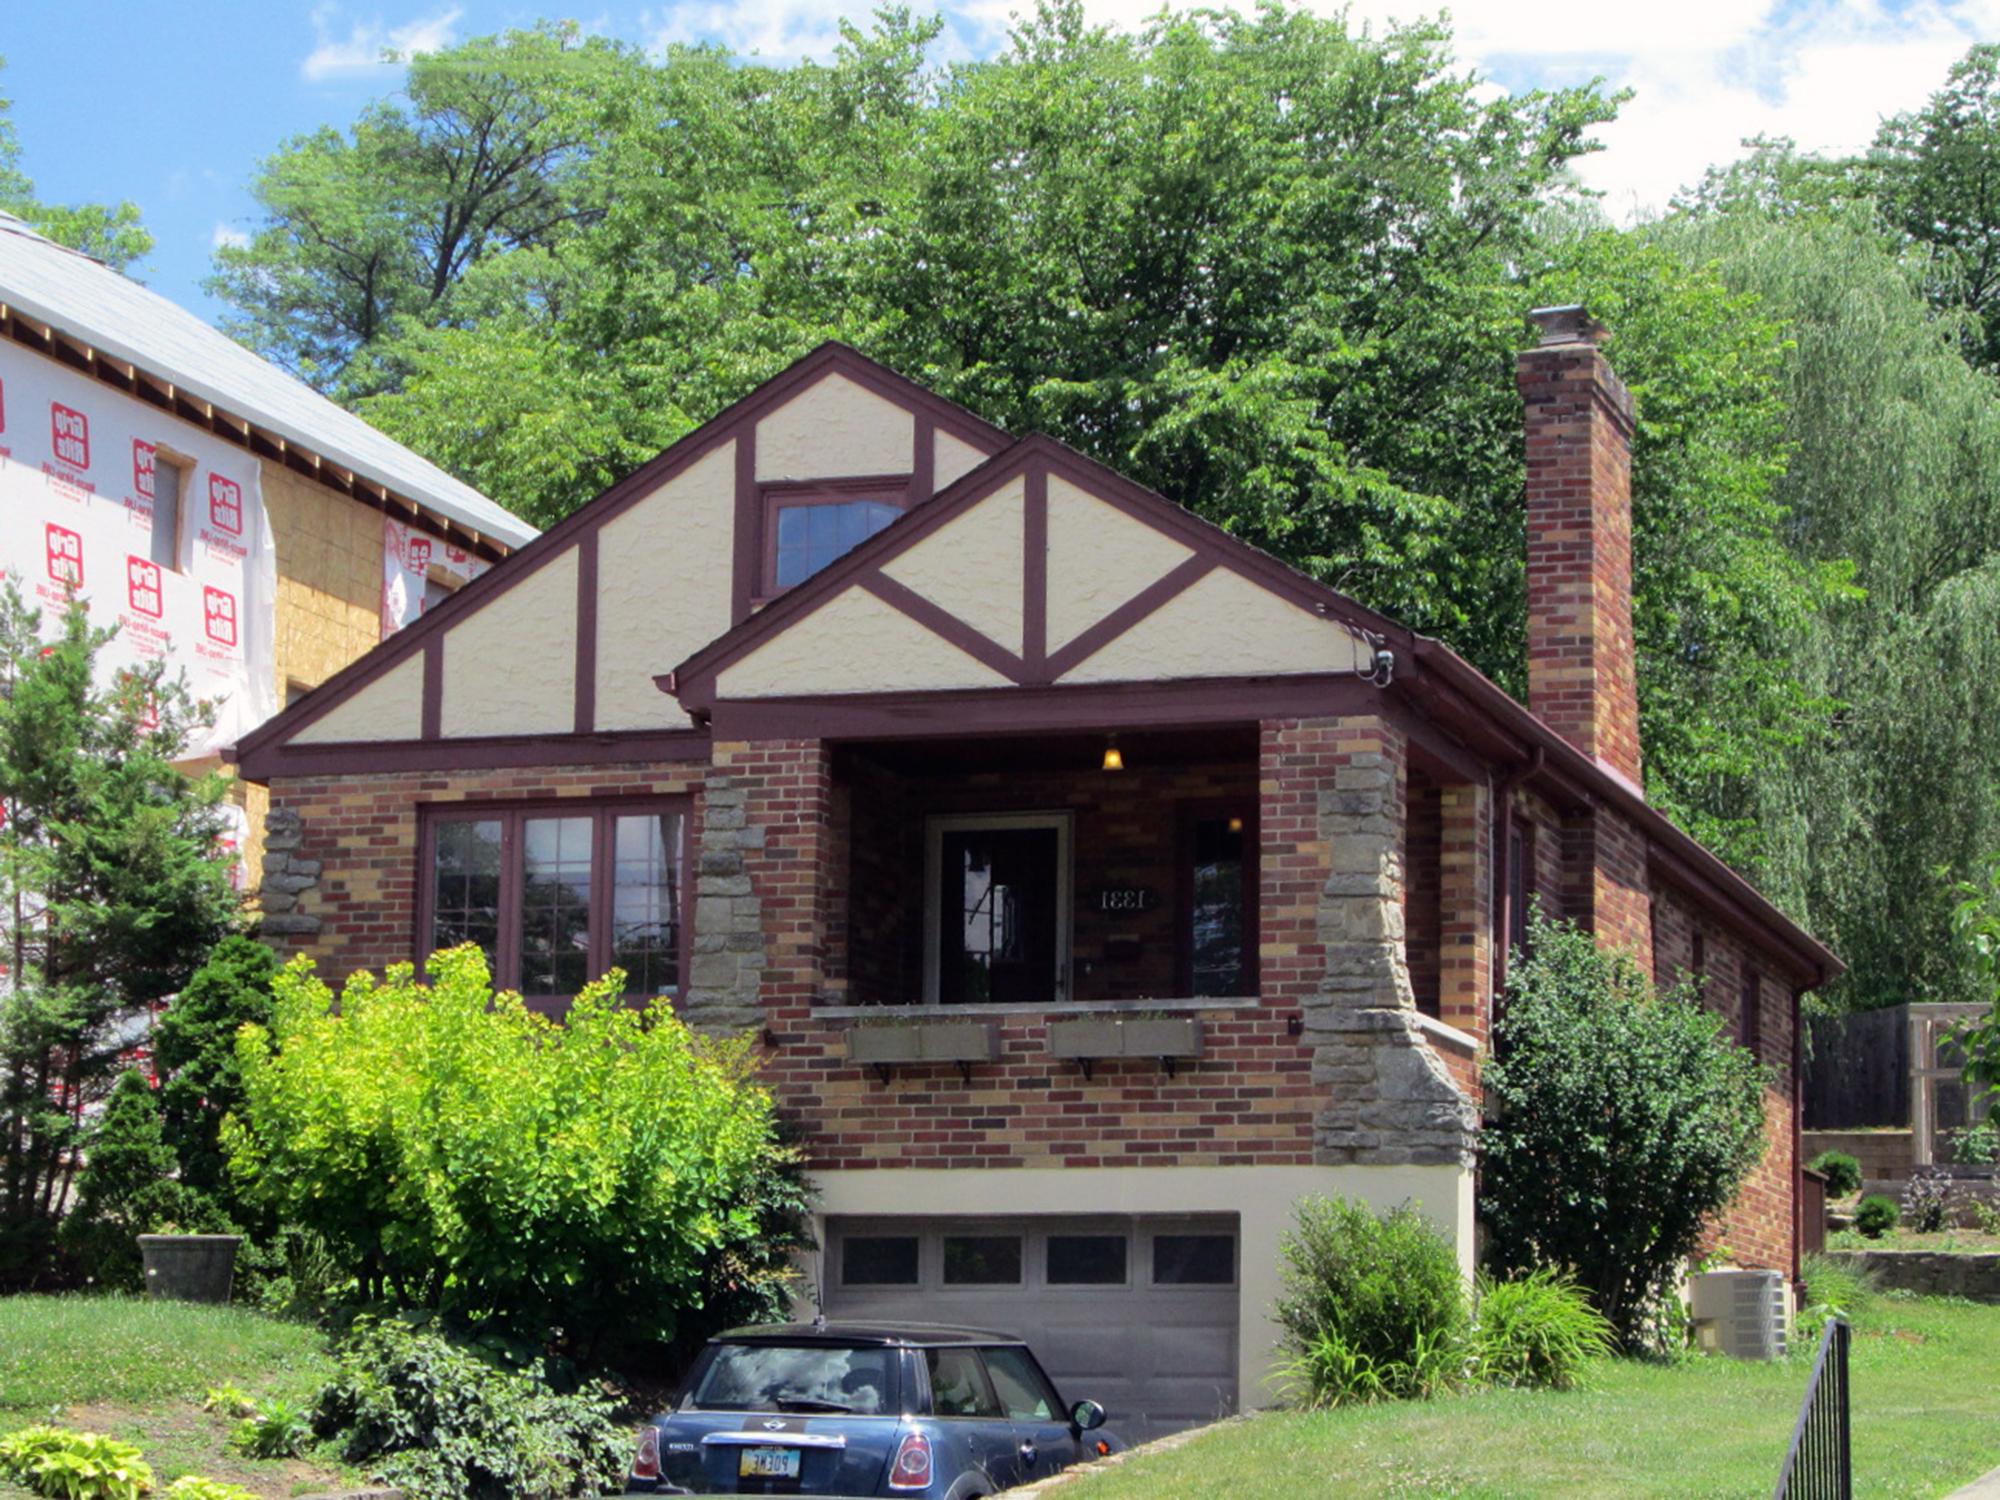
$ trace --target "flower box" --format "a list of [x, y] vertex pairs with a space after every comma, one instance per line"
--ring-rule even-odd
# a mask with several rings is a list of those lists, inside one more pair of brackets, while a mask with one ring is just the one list
[[1049, 1029], [1049, 1049], [1054, 1056], [1085, 1061], [1115, 1058], [1187, 1059], [1201, 1057], [1203, 1048], [1202, 1021], [1191, 1017], [1162, 1018], [1116, 1019], [1091, 1018], [1051, 1022]]
[[968, 1063], [991, 1061], [998, 1055], [998, 1035], [994, 1026], [965, 1022], [909, 1022], [861, 1024], [846, 1033], [849, 1060], [882, 1067], [923, 1063]]

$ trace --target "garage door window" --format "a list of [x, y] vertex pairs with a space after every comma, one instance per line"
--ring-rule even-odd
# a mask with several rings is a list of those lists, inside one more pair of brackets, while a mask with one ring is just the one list
[[931, 1383], [934, 1414], [942, 1416], [1000, 1418], [1002, 1411], [976, 1351], [969, 1348], [934, 1348], [926, 1351]]
[[864, 1236], [847, 1238], [842, 1241], [841, 1280], [848, 1286], [881, 1286], [916, 1285], [919, 1280], [919, 1239], [915, 1236]]
[[1226, 1234], [1158, 1234], [1153, 1237], [1152, 1274], [1155, 1285], [1228, 1285], [1234, 1281], [1234, 1237]]
[[1046, 1280], [1051, 1285], [1123, 1285], [1127, 1279], [1127, 1241], [1123, 1235], [1052, 1235], [1047, 1238]]
[[943, 1239], [943, 1279], [946, 1285], [1020, 1285], [1022, 1278], [1022, 1240], [1017, 1236], [948, 1236]]

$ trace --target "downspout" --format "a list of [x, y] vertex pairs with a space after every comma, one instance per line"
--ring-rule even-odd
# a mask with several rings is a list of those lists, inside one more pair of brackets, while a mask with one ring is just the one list
[[1492, 991], [1492, 1006], [1496, 1011], [1506, 984], [1512, 919], [1512, 796], [1523, 784], [1543, 769], [1546, 751], [1537, 745], [1527, 760], [1520, 764], [1498, 785], [1494, 814], [1497, 868], [1500, 876], [1497, 902], [1499, 915], [1494, 947], [1495, 958]]

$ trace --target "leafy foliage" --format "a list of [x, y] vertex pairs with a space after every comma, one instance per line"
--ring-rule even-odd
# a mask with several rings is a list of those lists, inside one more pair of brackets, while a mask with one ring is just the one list
[[309, 1414], [297, 1405], [276, 1396], [250, 1402], [230, 1435], [230, 1444], [249, 1457], [260, 1459], [278, 1459], [298, 1456], [308, 1445], [313, 1435]]
[[2000, 1165], [2000, 1124], [1990, 1120], [1949, 1132], [1949, 1142], [1952, 1160], [1955, 1164], [1976, 1165]]
[[1978, 1002], [1989, 1006], [1987, 1013], [1957, 1027], [1951, 1039], [1961, 1055], [1964, 1082], [1972, 1094], [1971, 1105], [1984, 1105], [1989, 1123], [2000, 1127], [2000, 861], [1988, 870], [1984, 885], [1961, 884], [1958, 889], [1959, 901], [1954, 912], [1954, 923], [1961, 948], [1967, 954], [1978, 976]]
[[623, 1341], [668, 1340], [712, 1285], [718, 1256], [769, 1269], [758, 1243], [771, 1175], [786, 1153], [774, 1142], [770, 1098], [751, 1079], [744, 1045], [695, 1037], [662, 999], [643, 1012], [622, 1003], [620, 973], [585, 988], [561, 1024], [530, 1011], [515, 993], [492, 994], [482, 955], [471, 946], [432, 956], [426, 988], [407, 965], [350, 978], [338, 1001], [302, 959], [277, 976], [272, 1027], [246, 1027], [238, 1042], [244, 1104], [223, 1126], [234, 1178], [247, 1198], [317, 1236], [368, 1300], [437, 1310], [458, 1326], [538, 1343], [552, 1334], [581, 1358], [601, 1358]]
[[0, 1475], [17, 1480], [36, 1494], [62, 1500], [137, 1500], [152, 1488], [152, 1473], [137, 1447], [102, 1435], [42, 1425], [26, 1428], [0, 1437]]
[[1899, 1207], [1901, 1223], [1914, 1233], [1936, 1233], [1950, 1226], [1955, 1184], [1949, 1175], [1935, 1168], [1917, 1168], [1905, 1184]]
[[611, 1421], [612, 1403], [585, 1394], [559, 1395], [543, 1380], [539, 1363], [523, 1371], [502, 1370], [434, 1333], [420, 1332], [399, 1321], [361, 1319], [338, 1352], [338, 1372], [319, 1394], [314, 1422], [321, 1433], [338, 1436], [346, 1459], [375, 1469], [414, 1500], [527, 1500], [595, 1493], [623, 1478], [628, 1454], [627, 1434]]
[[1610, 1324], [1595, 1311], [1585, 1293], [1566, 1272], [1544, 1267], [1504, 1281], [1481, 1276], [1472, 1339], [1472, 1367], [1478, 1380], [1495, 1385], [1566, 1390], [1577, 1388], [1589, 1360], [1610, 1354], [1616, 1347]]
[[1545, 1267], [1570, 1271], [1628, 1348], [1646, 1341], [1648, 1325], [1712, 1216], [1726, 1206], [1763, 1149], [1763, 1071], [1750, 1053], [1727, 1040], [1721, 1020], [1684, 995], [1658, 996], [1628, 954], [1602, 952], [1587, 932], [1535, 915], [1526, 952], [1510, 965], [1506, 1003], [1494, 1032], [1494, 1056], [1484, 1073], [1489, 1120], [1482, 1134], [1482, 1210], [1489, 1228], [1489, 1260], [1503, 1275]]
[[1808, 1306], [1820, 1307], [1851, 1316], [1875, 1295], [1876, 1287], [1873, 1277], [1865, 1269], [1821, 1255], [1808, 1255], [1802, 1262], [1801, 1275], [1805, 1288], [1805, 1301]]
[[190, 1207], [188, 1195], [173, 1176], [174, 1157], [164, 1141], [155, 1093], [141, 1073], [130, 1069], [121, 1076], [105, 1108], [88, 1133], [75, 1210], [63, 1223], [62, 1237], [86, 1281], [100, 1289], [136, 1291], [144, 1286], [136, 1236], [174, 1224], [190, 1229], [196, 1226], [182, 1223]]
[[1858, 1159], [1850, 1154], [1834, 1150], [1822, 1151], [1808, 1164], [1809, 1168], [1822, 1174], [1826, 1179], [1826, 1195], [1830, 1198], [1844, 1198], [1858, 1191], [1862, 1180], [1861, 1167]]
[[166, 1500], [258, 1500], [253, 1492], [239, 1485], [198, 1476], [188, 1475], [175, 1480], [162, 1493]]
[[156, 1064], [166, 1077], [161, 1093], [165, 1137], [173, 1151], [181, 1183], [229, 1208], [234, 1207], [220, 1140], [220, 1121], [242, 1103], [242, 1086], [235, 1048], [237, 1032], [246, 1024], [269, 1026], [272, 1013], [271, 984], [279, 966], [270, 949], [244, 935], [230, 935], [217, 944], [153, 1027], [152, 1042]]
[[1362, 1203], [1336, 1197], [1307, 1197], [1294, 1206], [1294, 1227], [1280, 1239], [1282, 1293], [1273, 1311], [1281, 1329], [1282, 1377], [1293, 1400], [1314, 1407], [1384, 1398], [1427, 1397], [1455, 1382], [1462, 1369], [1468, 1318], [1459, 1267], [1450, 1243], [1409, 1204], [1378, 1215]]
[[1872, 1239], [1879, 1238], [1897, 1226], [1901, 1215], [1896, 1201], [1884, 1194], [1870, 1194], [1862, 1199], [1855, 1216], [1855, 1228], [1862, 1236]]

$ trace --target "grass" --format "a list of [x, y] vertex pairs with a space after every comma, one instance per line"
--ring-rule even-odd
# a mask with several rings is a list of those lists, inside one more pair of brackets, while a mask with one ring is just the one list
[[1853, 1229], [1834, 1231], [1827, 1236], [1827, 1249], [1835, 1250], [1918, 1250], [1960, 1253], [2000, 1253], [2000, 1233], [1974, 1228], [1954, 1228], [1928, 1233], [1919, 1233], [1898, 1228], [1887, 1231], [1880, 1238], [1870, 1239]]
[[[1792, 1432], [1810, 1365], [1809, 1352], [1766, 1365], [1703, 1357], [1670, 1364], [1605, 1359], [1593, 1368], [1588, 1389], [1566, 1394], [1502, 1391], [1316, 1413], [1276, 1412], [1215, 1428], [1168, 1452], [1146, 1454], [1076, 1481], [1063, 1500], [1193, 1500], [1197, 1497], [1451, 1497], [1455, 1500], [1541, 1500], [1545, 1497], [1765, 1497], [1771, 1493]], [[1854, 1310], [1853, 1437], [1857, 1497], [1939, 1497], [2000, 1463], [2000, 1384], [1992, 1376], [2000, 1338], [2000, 1307], [1892, 1294], [1865, 1297]]]
[[[189, 1472], [243, 1484], [261, 1496], [280, 1497], [334, 1487], [344, 1479], [337, 1466], [323, 1461], [262, 1462], [243, 1458], [226, 1446], [231, 1423], [199, 1408], [207, 1388], [231, 1381], [250, 1395], [300, 1400], [310, 1394], [328, 1367], [323, 1338], [315, 1329], [240, 1309], [123, 1298], [20, 1296], [0, 1299], [0, 1433], [42, 1421], [108, 1433], [141, 1446], [161, 1485]], [[0, 1483], [0, 1500], [14, 1500], [28, 1492]]]

